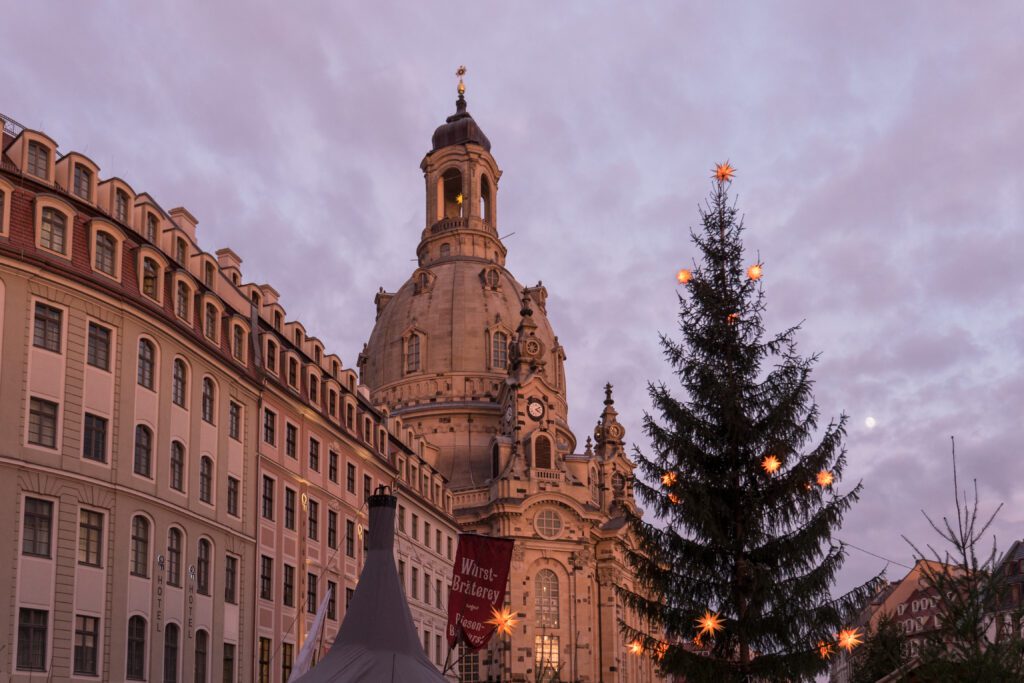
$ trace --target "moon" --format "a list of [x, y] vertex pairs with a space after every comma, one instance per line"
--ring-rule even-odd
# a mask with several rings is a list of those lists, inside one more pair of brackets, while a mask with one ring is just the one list
[[876, 419], [872, 416], [868, 416], [864, 422], [865, 426], [869, 429], [874, 429], [877, 423]]

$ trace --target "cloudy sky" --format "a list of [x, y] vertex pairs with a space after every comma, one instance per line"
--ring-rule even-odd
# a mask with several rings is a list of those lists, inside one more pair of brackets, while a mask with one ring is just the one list
[[[568, 351], [571, 415], [577, 434], [586, 435], [601, 409], [601, 385], [611, 380], [630, 437], [645, 448], [639, 426], [648, 380], [672, 379], [657, 346], [657, 332], [675, 329], [675, 270], [695, 257], [688, 237], [714, 163], [729, 158], [739, 170], [733, 189], [746, 216], [748, 249], [764, 260], [770, 328], [805, 320], [800, 349], [822, 352], [815, 391], [824, 415], [850, 414], [848, 485], [862, 479], [865, 493], [838, 537], [899, 562], [911, 562], [902, 533], [929, 542], [921, 507], [941, 516], [952, 506], [949, 435], [957, 435], [962, 477], [977, 477], [986, 509], [1005, 502], [996, 528], [1002, 548], [1024, 534], [1024, 276], [1024, 170], [1024, 7], [1018, 2], [819, 2], [795, 3], [550, 3], [207, 3], [15, 3], [5, 9], [0, 31], [0, 111], [95, 159], [105, 176], [117, 175], [169, 207], [184, 205], [198, 217], [200, 244], [209, 251], [229, 245], [243, 257], [245, 278], [275, 285], [288, 311], [352, 366], [372, 326], [376, 288], [396, 289], [410, 273], [424, 208], [420, 163], [434, 129], [453, 109], [455, 67], [466, 63], [469, 108], [490, 138], [501, 168], [501, 234], [510, 233], [508, 266], [521, 282], [548, 286], [550, 318]], [[881, 569], [885, 562], [854, 551], [840, 581], [845, 588]]]

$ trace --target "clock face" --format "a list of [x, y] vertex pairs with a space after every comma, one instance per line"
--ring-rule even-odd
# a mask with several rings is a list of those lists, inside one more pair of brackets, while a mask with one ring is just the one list
[[529, 416], [535, 420], [538, 420], [543, 417], [545, 410], [544, 405], [539, 401], [535, 399], [530, 399], [527, 410]]
[[531, 339], [526, 342], [525, 346], [525, 350], [528, 355], [534, 356], [539, 355], [541, 349], [540, 344], [538, 341]]
[[618, 424], [609, 426], [609, 433], [612, 439], [619, 439], [622, 435], [622, 429]]

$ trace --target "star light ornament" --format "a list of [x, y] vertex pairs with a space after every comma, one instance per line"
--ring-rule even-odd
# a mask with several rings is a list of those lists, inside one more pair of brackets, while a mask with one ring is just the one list
[[817, 475], [817, 484], [823, 488], [828, 487], [832, 485], [834, 481], [834, 477], [832, 473], [826, 470], [821, 470]]
[[707, 609], [703, 616], [695, 620], [696, 624], [699, 628], [699, 635], [707, 635], [713, 637], [716, 632], [724, 630], [724, 626], [718, 613], [712, 613]]
[[663, 474], [661, 480], [662, 484], [667, 487], [671, 487], [675, 484], [677, 480], [677, 476], [675, 472], [670, 471]]
[[763, 272], [762, 266], [760, 264], [756, 264], [748, 267], [747, 274], [749, 279], [755, 281], [761, 279]]
[[501, 611], [492, 607], [492, 618], [484, 623], [494, 626], [499, 635], [510, 635], [514, 626], [519, 622], [513, 618], [513, 613], [507, 608], [503, 607]]
[[855, 647], [863, 643], [863, 636], [858, 628], [853, 629], [845, 629], [839, 632], [838, 637], [838, 642], [839, 646], [845, 649], [849, 652]]
[[734, 177], [736, 169], [727, 161], [724, 163], [717, 164], [714, 173], [712, 177], [719, 183], [724, 183], [731, 182]]
[[780, 469], [782, 464], [778, 457], [774, 455], [768, 455], [762, 461], [761, 465], [765, 472], [770, 475], [774, 473]]
[[638, 656], [644, 654], [644, 648], [642, 644], [639, 640], [635, 640], [630, 643], [628, 647], [629, 653]]
[[818, 646], [818, 650], [820, 657], [824, 660], [828, 660], [834, 652], [834, 647], [832, 643], [824, 641], [819, 641]]
[[685, 285], [691, 281], [693, 277], [692, 271], [688, 269], [684, 268], [677, 271], [676, 278], [679, 283]]

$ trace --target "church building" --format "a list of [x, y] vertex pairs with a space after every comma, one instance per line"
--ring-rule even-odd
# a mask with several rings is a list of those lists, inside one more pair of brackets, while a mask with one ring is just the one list
[[610, 384], [603, 395], [590, 397], [598, 424], [582, 445], [568, 423], [568, 395], [564, 367], [567, 356], [547, 317], [547, 291], [540, 283], [525, 287], [505, 268], [507, 249], [499, 236], [499, 189], [502, 172], [491, 152], [491, 144], [468, 110], [461, 80], [455, 112], [433, 134], [431, 148], [421, 163], [425, 184], [426, 220], [416, 250], [418, 265], [397, 291], [376, 293], [376, 324], [358, 359], [360, 377], [377, 409], [422, 438], [421, 456], [446, 480], [453, 497], [453, 513], [463, 531], [514, 538], [515, 547], [506, 602], [518, 621], [510, 636], [495, 636], [485, 651], [463, 654], [460, 679], [464, 681], [570, 681], [638, 683], [660, 680], [649, 657], [633, 655], [620, 630], [620, 620], [631, 620], [616, 592], [617, 585], [632, 589], [634, 578], [624, 555], [631, 542], [623, 511], [636, 507], [631, 488], [632, 466], [624, 451], [624, 429], [618, 420]]

